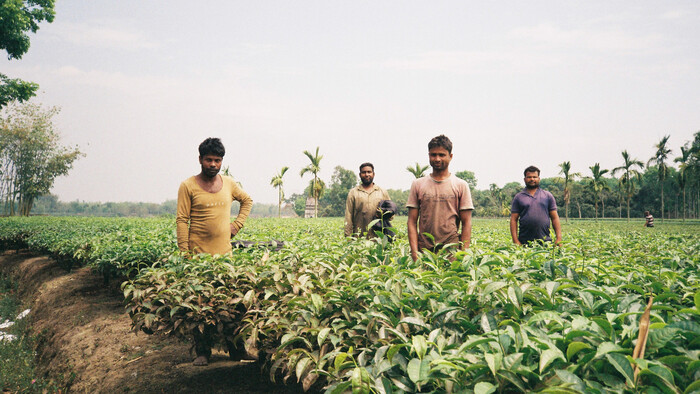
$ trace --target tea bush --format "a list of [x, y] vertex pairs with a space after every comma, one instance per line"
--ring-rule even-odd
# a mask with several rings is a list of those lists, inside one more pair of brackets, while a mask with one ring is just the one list
[[[305, 388], [324, 387], [330, 392], [532, 392], [692, 392], [700, 387], [700, 225], [663, 224], [652, 229], [622, 222], [565, 223], [563, 247], [517, 248], [510, 243], [507, 221], [474, 220], [472, 249], [454, 255], [425, 253], [415, 264], [409, 257], [404, 218], [394, 220], [400, 234], [395, 242], [343, 239], [341, 219], [251, 219], [239, 236], [254, 241], [283, 240], [286, 246], [278, 252], [254, 248], [236, 250], [228, 256], [198, 256], [187, 260], [176, 251], [173, 219], [98, 219], [15, 218], [0, 223], [1, 245], [27, 245], [35, 250], [95, 268], [100, 272], [113, 272], [130, 278], [122, 286], [135, 329], [190, 338], [196, 332], [204, 333], [221, 346], [232, 343], [261, 358], [271, 377], [300, 382]], [[650, 297], [654, 298], [649, 314], [650, 326], [644, 357], [632, 357], [640, 329], [639, 323]]]

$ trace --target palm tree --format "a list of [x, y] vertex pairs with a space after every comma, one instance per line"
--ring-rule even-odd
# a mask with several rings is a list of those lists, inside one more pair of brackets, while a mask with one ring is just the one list
[[653, 162], [658, 168], [658, 177], [661, 188], [661, 221], [664, 222], [664, 182], [668, 173], [668, 168], [665, 161], [668, 159], [668, 155], [671, 153], [671, 149], [666, 146], [671, 135], [665, 135], [656, 146], [657, 150], [653, 157], [646, 163], [648, 168]]
[[[635, 191], [635, 181], [641, 181], [641, 171], [644, 167], [644, 163], [636, 159], [632, 159], [625, 149], [622, 153], [624, 163], [622, 166], [614, 168], [612, 171], [613, 175], [621, 171], [624, 172], [623, 173], [619, 181], [622, 189], [624, 189], [626, 199], [627, 211], [627, 220], [629, 223], [630, 217], [630, 201]], [[634, 167], [639, 167], [639, 170], [634, 169]]]
[[406, 167], [407, 171], [414, 175], [416, 179], [420, 178], [424, 176], [425, 176], [425, 172], [429, 167], [428, 165], [424, 166], [420, 166], [420, 164], [416, 162], [415, 167], [411, 167], [411, 166]]
[[286, 172], [290, 167], [284, 166], [281, 170], [279, 174], [275, 175], [271, 180], [270, 184], [274, 187], [278, 188], [278, 217], [281, 217], [281, 203], [284, 198], [284, 192], [282, 188], [283, 184], [283, 177]]
[[610, 171], [606, 169], [601, 169], [599, 163], [595, 163], [595, 165], [588, 168], [591, 170], [592, 176], [590, 179], [590, 185], [592, 189], [594, 196], [595, 218], [597, 222], [598, 215], [598, 202], [600, 195], [603, 190], [609, 190], [609, 186], [602, 176]]
[[314, 207], [314, 217], [318, 217], [318, 199], [319, 195], [317, 186], [318, 182], [318, 172], [320, 172], [320, 162], [323, 157], [322, 155], [319, 155], [319, 147], [317, 147], [315, 154], [312, 155], [310, 152], [305, 150], [303, 153], [308, 157], [311, 163], [306, 167], [302, 168], [300, 175], [302, 177], [308, 172], [312, 173], [314, 177], [313, 182], [313, 187], [311, 191], [312, 192], [315, 204]]
[[678, 183], [682, 190], [683, 196], [683, 222], [686, 218], [686, 196], [687, 174], [690, 167], [691, 149], [687, 145], [680, 147], [681, 152], [681, 156], [674, 159], [674, 163], [675, 162], [679, 163], [679, 170]]
[[569, 209], [570, 197], [571, 191], [569, 185], [572, 180], [576, 177], [582, 176], [580, 173], [570, 173], [571, 167], [571, 162], [567, 161], [559, 164], [561, 170], [560, 172], [564, 177], [564, 196], [566, 220], [568, 223], [569, 215]]

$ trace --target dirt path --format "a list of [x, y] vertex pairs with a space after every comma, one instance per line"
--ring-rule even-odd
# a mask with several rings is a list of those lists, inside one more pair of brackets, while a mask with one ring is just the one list
[[190, 345], [173, 338], [164, 338], [131, 331], [130, 320], [123, 307], [123, 297], [116, 283], [109, 287], [103, 287], [101, 277], [84, 268], [67, 273], [52, 260], [23, 251], [11, 251], [0, 254], [0, 271], [11, 276], [19, 285], [20, 299], [31, 308], [30, 321], [33, 333], [39, 337], [37, 352], [39, 363], [39, 373], [70, 385], [70, 392], [118, 392], [175, 393], [184, 392], [211, 393], [302, 393], [299, 386], [276, 385], [271, 383], [257, 364], [229, 361], [226, 354], [215, 352], [208, 367], [191, 366]]

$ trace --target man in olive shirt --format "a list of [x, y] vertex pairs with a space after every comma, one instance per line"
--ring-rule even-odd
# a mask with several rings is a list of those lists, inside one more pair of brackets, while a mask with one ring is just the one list
[[367, 228], [370, 222], [377, 218], [377, 208], [381, 200], [391, 200], [386, 191], [373, 183], [375, 174], [373, 164], [368, 162], [360, 165], [360, 174], [361, 184], [349, 191], [346, 202], [344, 234], [348, 237], [354, 235], [372, 237], [376, 236], [370, 228], [369, 233]]
[[[178, 194], [176, 224], [178, 248], [183, 252], [192, 253], [224, 254], [230, 252], [232, 248], [230, 239], [242, 228], [251, 210], [253, 202], [249, 195], [242, 190], [231, 177], [219, 175], [225, 150], [219, 138], [208, 138], [199, 145], [199, 161], [202, 172], [185, 180], [180, 186]], [[194, 364], [200, 366], [207, 365], [211, 352], [211, 327], [205, 327], [202, 333], [196, 329], [193, 333], [196, 353]], [[235, 200], [241, 204], [239, 213], [235, 221], [230, 223], [231, 204]]]

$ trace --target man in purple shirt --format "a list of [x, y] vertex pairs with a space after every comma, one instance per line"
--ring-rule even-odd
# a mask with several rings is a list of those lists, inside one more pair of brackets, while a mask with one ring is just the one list
[[549, 226], [551, 221], [556, 237], [555, 244], [560, 245], [562, 240], [561, 226], [557, 211], [556, 201], [551, 193], [539, 188], [540, 178], [540, 170], [533, 165], [524, 170], [525, 189], [518, 193], [514, 198], [511, 206], [510, 229], [513, 242], [517, 245], [540, 241], [551, 241]]

